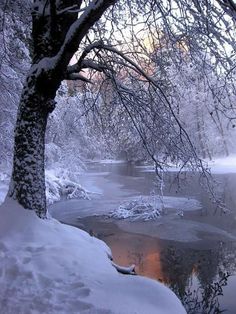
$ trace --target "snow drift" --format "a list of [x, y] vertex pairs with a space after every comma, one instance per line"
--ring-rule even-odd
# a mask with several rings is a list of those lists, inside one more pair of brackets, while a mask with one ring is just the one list
[[62, 224], [53, 219], [45, 220], [39, 219], [33, 211], [25, 210], [12, 200], [7, 199], [0, 208], [0, 304], [1, 312], [5, 314], [22, 313], [118, 313], [136, 313], [161, 314], [186, 313], [178, 298], [165, 286], [153, 280], [138, 276], [130, 276], [119, 274], [108, 257], [111, 253], [105, 243], [76, 228]]

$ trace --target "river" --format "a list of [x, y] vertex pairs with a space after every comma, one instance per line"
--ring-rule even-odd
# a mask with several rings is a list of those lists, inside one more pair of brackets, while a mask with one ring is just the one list
[[217, 193], [229, 210], [225, 212], [216, 208], [210, 199], [205, 187], [200, 184], [199, 177], [195, 175], [183, 174], [176, 180], [176, 173], [172, 172], [165, 174], [163, 192], [169, 205], [163, 215], [157, 219], [148, 221], [110, 218], [106, 215], [111, 211], [117, 209], [121, 203], [141, 196], [145, 197], [158, 192], [154, 184], [156, 175], [147, 167], [124, 163], [105, 164], [101, 163], [90, 163], [88, 167], [88, 171], [79, 178], [81, 185], [94, 193], [90, 194], [90, 200], [65, 200], [52, 205], [50, 210], [53, 216], [64, 223], [70, 224], [81, 228], [105, 241], [112, 250], [114, 260], [117, 264], [124, 265], [135, 264], [137, 273], [161, 281], [170, 287], [181, 299], [189, 314], [206, 313], [218, 313], [222, 310], [229, 314], [236, 314], [236, 301], [235, 296], [236, 284], [236, 174], [231, 173], [213, 175], [220, 184], [217, 188]]

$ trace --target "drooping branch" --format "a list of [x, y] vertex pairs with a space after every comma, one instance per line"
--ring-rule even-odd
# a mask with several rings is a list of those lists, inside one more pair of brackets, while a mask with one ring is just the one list
[[[116, 48], [103, 45], [103, 49], [114, 53], [118, 55], [122, 58], [127, 62], [132, 65], [135, 70], [145, 78], [147, 79], [147, 81], [151, 83], [154, 87], [158, 89], [163, 97], [169, 108], [175, 120], [179, 127], [181, 132], [185, 135], [192, 148], [195, 153], [195, 150], [189, 137], [187, 133], [183, 127], [179, 120], [176, 116], [174, 112], [170, 102], [162, 89], [151, 76], [150, 76], [138, 65], [135, 62], [118, 50]], [[197, 160], [198, 158], [196, 154]]]
[[77, 65], [79, 68], [81, 64], [85, 59], [88, 54], [95, 49], [102, 48], [104, 45], [102, 40], [98, 40], [100, 41], [96, 41], [87, 46], [83, 51], [77, 63]]
[[[89, 63], [89, 60], [82, 60], [90, 51], [97, 49], [101, 51], [108, 51], [120, 57], [125, 61], [123, 66], [126, 66], [125, 63], [134, 71], [135, 71], [146, 79], [153, 87], [159, 91], [168, 107], [179, 128], [180, 132], [180, 137], [184, 135], [188, 142], [191, 148], [196, 160], [197, 160], [201, 169], [205, 171], [204, 167], [202, 163], [201, 159], [199, 159], [194, 148], [191, 140], [188, 134], [182, 125], [175, 113], [170, 102], [162, 88], [158, 85], [154, 78], [149, 75], [135, 62], [122, 52], [115, 48], [114, 47], [103, 44], [101, 40], [90, 45], [86, 52], [87, 53], [82, 54], [80, 58], [78, 63], [68, 68], [69, 73], [78, 72], [82, 69], [82, 65], [87, 63], [87, 67], [92, 68], [101, 72], [104, 72], [107, 77], [114, 81], [117, 88], [118, 88], [117, 82], [113, 76], [108, 73], [109, 69], [105, 66], [101, 66], [101, 65], [94, 62]], [[147, 149], [155, 164], [162, 168], [160, 164], [156, 159], [154, 155]], [[140, 130], [136, 127], [135, 127], [138, 131], [138, 132], [142, 139], [144, 147], [147, 147], [145, 140], [142, 136]], [[132, 115], [129, 111], [125, 105], [126, 110], [135, 126]], [[123, 88], [127, 91], [128, 89], [124, 86]], [[122, 103], [122, 96], [121, 101]]]
[[67, 67], [66, 74], [65, 78], [72, 74], [78, 73], [83, 69], [91, 69], [100, 72], [105, 72], [105, 70], [112, 70], [105, 62], [101, 63], [102, 62], [96, 62], [92, 59], [85, 59], [88, 54], [96, 49], [101, 49], [105, 47], [102, 41], [100, 40], [99, 40], [87, 46], [83, 51], [81, 55], [76, 63]]
[[120, 266], [116, 264], [113, 262], [112, 261], [112, 265], [119, 273], [129, 275], [136, 275], [135, 269], [135, 265], [133, 265], [126, 267]]
[[69, 75], [73, 73], [78, 73], [83, 69], [91, 69], [95, 70], [99, 72], [103, 72], [107, 69], [109, 69], [109, 66], [105, 64], [99, 63], [96, 62], [91, 59], [86, 59], [88, 60], [83, 60], [80, 65], [77, 63], [71, 66], [67, 67], [67, 70], [66, 75]]

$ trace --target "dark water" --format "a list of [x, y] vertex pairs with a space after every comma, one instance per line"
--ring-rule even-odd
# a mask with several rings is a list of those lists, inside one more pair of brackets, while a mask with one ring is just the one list
[[63, 222], [75, 225], [86, 230], [92, 234], [105, 241], [112, 250], [113, 256], [116, 263], [123, 265], [135, 264], [137, 273], [164, 282], [180, 297], [188, 313], [219, 313], [223, 310], [229, 314], [236, 314], [236, 188], [236, 174], [219, 174], [214, 176], [220, 184], [217, 188], [217, 193], [230, 211], [225, 213], [215, 207], [204, 187], [197, 176], [183, 175], [177, 179], [174, 173], [165, 174], [165, 180], [164, 195], [191, 198], [195, 198], [201, 202], [202, 208], [197, 210], [190, 210], [185, 212], [182, 218], [175, 214], [175, 210], [171, 210], [158, 220], [145, 222], [141, 221], [134, 222], [123, 220], [108, 219], [105, 215], [108, 211], [117, 208], [122, 201], [140, 195], [148, 195], [155, 188], [153, 184], [155, 177], [152, 172], [143, 172], [144, 168], [126, 164], [90, 164], [88, 173], [81, 178], [81, 183], [98, 194], [92, 194], [91, 200], [74, 200], [61, 202], [52, 206], [51, 210], [54, 216]]

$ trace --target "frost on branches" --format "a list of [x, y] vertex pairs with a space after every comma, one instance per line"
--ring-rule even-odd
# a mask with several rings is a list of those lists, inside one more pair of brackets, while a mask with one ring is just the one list
[[[170, 161], [205, 172], [201, 157], [211, 158], [215, 152], [206, 136], [208, 116], [211, 128], [218, 131], [218, 142], [222, 143], [223, 151], [226, 155], [230, 153], [231, 141], [226, 140], [225, 127], [234, 127], [235, 71], [235, 4], [231, 1], [195, 1], [191, 4], [188, 0], [162, 1], [137, 1], [93, 0], [88, 2], [75, 0], [21, 2], [25, 10], [21, 10], [20, 2], [8, 1], [0, 7], [3, 18], [1, 39], [3, 43], [1, 51], [3, 57], [2, 68], [8, 75], [7, 85], [15, 75], [15, 67], [6, 62], [6, 58], [15, 57], [10, 48], [18, 45], [17, 53], [23, 55], [21, 67], [30, 55], [31, 63], [23, 88], [20, 99], [17, 99], [20, 86], [13, 86], [12, 91], [17, 90], [15, 99], [19, 104], [16, 121], [13, 166], [10, 188], [8, 195], [16, 200], [25, 208], [32, 208], [43, 218], [46, 214], [45, 173], [45, 136], [48, 123], [57, 105], [55, 97], [63, 81], [70, 82], [80, 82], [75, 91], [83, 94], [93, 94], [92, 101], [87, 104], [83, 116], [92, 110], [98, 128], [94, 128], [94, 133], [102, 134], [102, 142], [107, 150], [125, 156], [128, 160], [136, 158], [135, 151], [140, 150], [138, 158], [152, 160], [158, 169], [164, 169]], [[195, 75], [191, 69], [182, 87], [177, 77], [189, 59], [193, 63], [201, 60], [202, 71]], [[199, 91], [192, 103], [196, 124], [186, 126], [191, 96], [197, 90]], [[197, 83], [191, 91], [188, 85], [188, 81], [202, 81], [202, 75], [213, 79], [203, 85]], [[15, 108], [9, 114], [8, 99], [5, 95], [3, 101], [4, 115], [15, 117]], [[12, 123], [1, 120], [0, 128], [7, 126], [7, 132], [12, 133]], [[3, 160], [8, 160], [7, 155], [12, 144], [3, 148]], [[78, 133], [83, 133], [84, 127], [77, 124]], [[226, 120], [219, 122], [219, 114], [223, 114]], [[57, 145], [59, 141], [56, 134], [52, 143]], [[24, 23], [31, 13], [31, 19], [26, 27]], [[201, 113], [201, 108], [207, 108], [205, 117]], [[173, 89], [173, 80], [177, 80], [178, 87]], [[215, 77], [219, 77], [220, 84], [215, 84]], [[24, 36], [30, 29], [32, 36]], [[223, 93], [221, 83], [226, 82]], [[70, 114], [72, 123], [72, 128], [75, 120]], [[90, 134], [86, 134], [86, 138], [89, 142]], [[79, 143], [84, 148], [87, 143]], [[212, 103], [204, 107], [205, 102]], [[12, 25], [14, 30], [7, 29]], [[24, 51], [27, 46], [30, 52]], [[210, 93], [205, 89], [212, 89]]]

